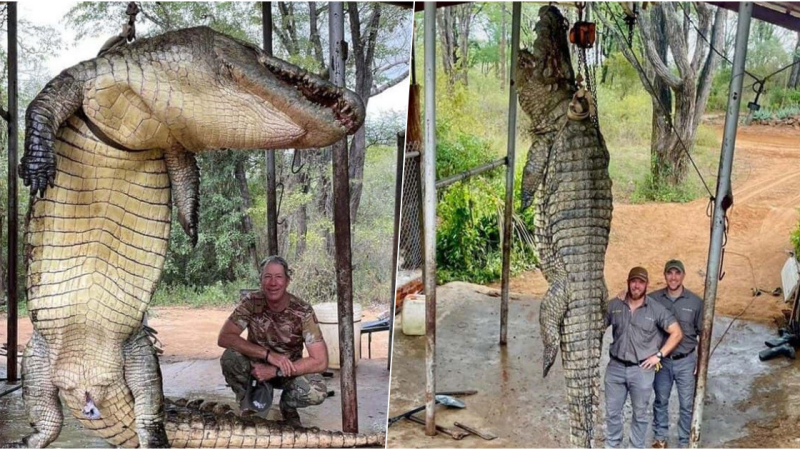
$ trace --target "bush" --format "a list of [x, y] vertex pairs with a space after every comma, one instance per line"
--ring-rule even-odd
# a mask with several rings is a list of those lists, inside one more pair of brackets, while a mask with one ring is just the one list
[[797, 226], [792, 232], [790, 236], [791, 241], [793, 246], [794, 253], [796, 258], [800, 258], [800, 222], [798, 222]]

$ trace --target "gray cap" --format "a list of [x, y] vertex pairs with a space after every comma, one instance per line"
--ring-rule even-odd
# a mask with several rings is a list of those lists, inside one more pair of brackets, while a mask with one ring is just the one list
[[677, 269], [682, 273], [686, 273], [685, 270], [684, 265], [680, 260], [674, 259], [670, 259], [665, 265], [664, 271], [665, 273], [667, 272], [671, 269]]

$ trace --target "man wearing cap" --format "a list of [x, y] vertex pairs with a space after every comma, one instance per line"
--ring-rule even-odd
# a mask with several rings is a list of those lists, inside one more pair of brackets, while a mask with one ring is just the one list
[[[294, 426], [300, 426], [300, 418], [297, 409], [322, 403], [327, 395], [327, 387], [321, 374], [328, 366], [327, 348], [322, 336], [314, 311], [310, 305], [286, 291], [292, 275], [287, 262], [279, 256], [270, 256], [262, 262], [260, 290], [244, 294], [239, 304], [222, 327], [218, 339], [218, 345], [226, 349], [221, 359], [222, 370], [226, 380], [233, 390], [244, 412], [267, 413], [271, 404], [273, 388], [283, 389], [279, 407], [285, 421]], [[245, 328], [248, 332], [247, 339], [240, 337]], [[304, 344], [308, 352], [309, 357], [303, 357]], [[252, 394], [258, 388], [258, 394]]]
[[[630, 393], [633, 414], [630, 433], [630, 446], [643, 449], [647, 424], [647, 412], [649, 400], [653, 390], [653, 381], [656, 368], [664, 357], [673, 351], [682, 338], [681, 329], [672, 313], [657, 301], [647, 295], [648, 277], [647, 270], [642, 267], [635, 267], [629, 271], [627, 283], [628, 289], [624, 299], [614, 298], [609, 302], [605, 325], [612, 326], [613, 341], [610, 347], [610, 359], [605, 376], [606, 414], [606, 443], [609, 448], [620, 448], [622, 443], [623, 421], [623, 408], [627, 398]], [[665, 342], [662, 336], [662, 332], [669, 334]]]
[[702, 329], [703, 302], [701, 298], [684, 287], [685, 268], [680, 260], [672, 259], [665, 264], [664, 273], [667, 287], [652, 293], [651, 297], [670, 311], [676, 317], [684, 336], [675, 350], [662, 361], [662, 369], [656, 373], [654, 383], [655, 399], [653, 407], [654, 448], [666, 448], [667, 444], [666, 439], [669, 428], [669, 419], [668, 406], [673, 384], [677, 385], [680, 412], [678, 426], [680, 447], [688, 447], [694, 396], [698, 338]]

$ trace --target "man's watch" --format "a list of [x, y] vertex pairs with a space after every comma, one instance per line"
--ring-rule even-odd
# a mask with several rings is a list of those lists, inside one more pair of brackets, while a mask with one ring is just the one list
[[282, 374], [281, 368], [278, 367], [276, 370], [276, 377], [283, 377], [283, 372]]
[[658, 360], [662, 360], [664, 356], [662, 352], [660, 351], [658, 351], [655, 356], [656, 356], [660, 359]]

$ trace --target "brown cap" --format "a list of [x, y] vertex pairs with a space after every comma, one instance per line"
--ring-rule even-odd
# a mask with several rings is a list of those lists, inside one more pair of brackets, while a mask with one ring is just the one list
[[648, 273], [646, 269], [642, 267], [638, 266], [631, 269], [628, 276], [628, 281], [629, 281], [635, 278], [643, 281], [648, 282]]
[[685, 273], [685, 269], [683, 264], [680, 260], [674, 259], [668, 261], [665, 265], [664, 273], [665, 271], [665, 273], [669, 271], [671, 269], [678, 269], [681, 273]]

